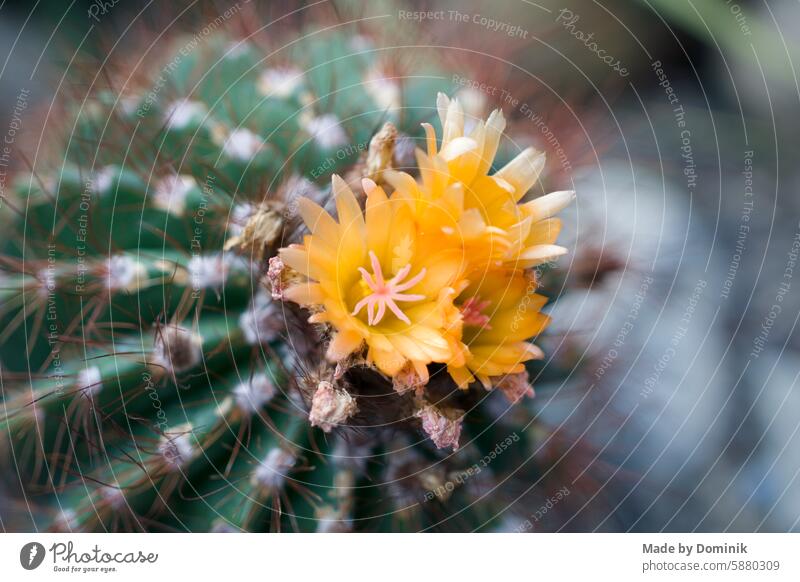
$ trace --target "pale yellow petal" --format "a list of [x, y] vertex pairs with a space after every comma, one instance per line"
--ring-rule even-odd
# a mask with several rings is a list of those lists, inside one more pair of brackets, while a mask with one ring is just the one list
[[520, 200], [537, 181], [545, 165], [545, 153], [537, 151], [533, 148], [527, 148], [496, 173], [495, 176], [504, 179], [514, 187], [516, 200]]
[[524, 212], [531, 217], [535, 221], [542, 220], [553, 216], [570, 204], [575, 197], [575, 191], [557, 191], [537, 198], [528, 202], [523, 205]]
[[518, 257], [519, 261], [527, 268], [548, 262], [558, 257], [567, 253], [567, 249], [557, 245], [537, 245], [525, 249]]
[[490, 114], [485, 126], [485, 133], [481, 158], [481, 162], [477, 170], [477, 175], [479, 176], [487, 174], [491, 167], [498, 148], [501, 137], [506, 126], [506, 122], [502, 113], [498, 108]]

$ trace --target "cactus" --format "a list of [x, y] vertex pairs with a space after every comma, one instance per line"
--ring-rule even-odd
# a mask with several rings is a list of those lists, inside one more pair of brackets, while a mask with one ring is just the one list
[[[557, 484], [557, 453], [543, 445], [547, 431], [537, 419], [529, 376], [541, 372], [541, 350], [527, 342], [546, 326], [545, 296], [534, 293], [548, 261], [565, 251], [554, 244], [560, 226], [553, 214], [570, 202], [571, 192], [522, 199], [541, 176], [545, 155], [530, 149], [515, 157], [500, 139], [505, 123], [498, 111], [485, 122], [467, 118], [435, 61], [413, 75], [393, 78], [364, 35], [322, 30], [275, 64], [268, 48], [221, 33], [179, 41], [147, 81], [92, 89], [85, 100], [67, 102], [68, 122], [32, 173], [17, 175], [2, 252], [2, 407], [0, 430], [5, 476], [14, 475], [31, 512], [27, 528], [57, 531], [468, 531], [506, 528], [515, 503], [549, 499]], [[352, 289], [335, 282], [339, 268]]]

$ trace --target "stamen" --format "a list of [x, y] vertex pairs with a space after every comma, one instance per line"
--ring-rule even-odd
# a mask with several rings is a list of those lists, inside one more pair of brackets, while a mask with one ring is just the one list
[[369, 287], [371, 293], [359, 301], [351, 315], [357, 315], [366, 305], [369, 325], [377, 325], [383, 319], [387, 308], [399, 319], [407, 324], [411, 323], [409, 319], [402, 311], [395, 301], [417, 301], [425, 299], [425, 295], [417, 294], [405, 294], [401, 292], [412, 288], [422, 280], [426, 271], [424, 267], [418, 274], [407, 281], [403, 282], [411, 270], [412, 265], [408, 264], [399, 270], [394, 277], [387, 281], [384, 280], [381, 266], [375, 253], [371, 251], [369, 253], [373, 274], [368, 273], [365, 268], [359, 267], [363, 282]]

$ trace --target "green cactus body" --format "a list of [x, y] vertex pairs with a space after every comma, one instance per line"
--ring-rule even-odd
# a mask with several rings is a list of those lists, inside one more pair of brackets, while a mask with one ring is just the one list
[[[485, 410], [487, 393], [480, 388], [441, 394], [476, 419], [465, 424], [467, 446], [449, 455], [436, 449], [404, 411], [411, 401], [396, 398], [390, 382], [365, 366], [363, 382], [350, 382], [360, 421], [330, 432], [309, 425], [310, 396], [331, 371], [323, 365], [326, 335], [308, 324], [297, 306], [274, 299], [266, 282], [271, 258], [302, 232], [295, 202], [301, 195], [331, 209], [330, 177], [334, 173], [381, 182], [381, 170], [416, 165], [408, 139], [425, 140], [421, 122], [437, 123], [434, 100], [452, 74], [432, 70], [397, 80], [374, 78], [383, 54], [354, 44], [352, 34], [338, 31], [313, 33], [277, 58], [256, 44], [217, 33], [188, 45], [186, 39], [154, 70], [149, 85], [93, 91], [73, 108], [68, 134], [50, 144], [49, 161], [14, 182], [21, 215], [3, 238], [2, 331], [3, 404], [0, 427], [4, 460], [22, 478], [37, 529], [90, 531], [276, 531], [487, 530], [496, 526], [509, 504], [525, 492], [507, 486], [523, 470], [526, 482], [546, 472], [535, 455], [534, 430], [512, 429]], [[383, 129], [389, 141], [383, 157], [369, 152], [370, 140]], [[527, 425], [532, 415], [521, 406]]]

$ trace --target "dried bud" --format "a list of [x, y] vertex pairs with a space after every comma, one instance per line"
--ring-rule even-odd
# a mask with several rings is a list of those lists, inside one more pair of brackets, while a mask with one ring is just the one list
[[309, 418], [311, 425], [320, 427], [323, 431], [328, 432], [335, 426], [343, 423], [357, 411], [356, 400], [347, 392], [336, 388], [329, 381], [321, 381], [312, 399], [312, 404]]
[[290, 267], [285, 265], [280, 257], [277, 255], [269, 259], [269, 265], [267, 273], [260, 283], [269, 291], [273, 300], [284, 300], [284, 294], [285, 290], [292, 286], [305, 280], [301, 274]]
[[283, 293], [285, 289], [284, 282], [282, 278], [285, 266], [280, 257], [276, 255], [268, 260], [268, 268], [266, 280], [273, 300], [283, 300]]
[[283, 223], [282, 215], [269, 204], [260, 204], [251, 214], [241, 234], [228, 238], [224, 246], [224, 251], [236, 248], [241, 252], [246, 253], [255, 260], [262, 261], [266, 248], [274, 242], [280, 233]]
[[515, 404], [526, 396], [533, 398], [535, 394], [530, 382], [527, 371], [515, 374], [509, 374], [492, 380], [495, 388], [501, 391], [511, 404]]
[[411, 363], [407, 363], [392, 379], [394, 390], [399, 394], [403, 394], [414, 389], [416, 396], [421, 396], [429, 378], [422, 378]]
[[373, 180], [378, 184], [382, 184], [382, 173], [393, 168], [393, 162], [395, 143], [398, 133], [396, 127], [391, 122], [387, 122], [383, 126], [372, 138], [369, 145], [364, 171], [364, 176]]
[[452, 447], [454, 451], [458, 449], [459, 445], [458, 443], [462, 427], [462, 422], [463, 412], [454, 410], [440, 409], [431, 405], [427, 405], [417, 411], [414, 415], [422, 420], [422, 427], [425, 432], [433, 441], [437, 448], [443, 448]]

